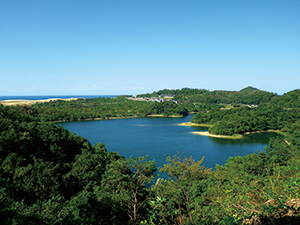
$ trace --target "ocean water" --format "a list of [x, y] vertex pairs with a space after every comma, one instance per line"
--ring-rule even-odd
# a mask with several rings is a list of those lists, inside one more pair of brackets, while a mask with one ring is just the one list
[[38, 96], [0, 96], [0, 101], [7, 100], [41, 100], [53, 98], [89, 98], [96, 98], [100, 97], [111, 98], [118, 96], [119, 95], [42, 95]]

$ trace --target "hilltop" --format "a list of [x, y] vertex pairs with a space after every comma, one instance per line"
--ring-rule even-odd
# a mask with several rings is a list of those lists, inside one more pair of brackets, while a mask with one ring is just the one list
[[238, 92], [245, 93], [250, 93], [254, 91], [258, 91], [260, 90], [256, 88], [251, 86], [249, 86], [247, 87], [242, 89]]

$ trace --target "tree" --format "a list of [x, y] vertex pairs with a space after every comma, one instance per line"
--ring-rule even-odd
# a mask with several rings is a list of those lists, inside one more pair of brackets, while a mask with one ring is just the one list
[[146, 161], [147, 157], [140, 157], [138, 158], [120, 159], [113, 162], [109, 165], [103, 177], [101, 184], [101, 188], [102, 198], [108, 197], [114, 202], [118, 202], [121, 208], [120, 210], [127, 213], [130, 221], [134, 224], [138, 224], [144, 216], [146, 211], [147, 201], [149, 197], [149, 190], [145, 187], [152, 182], [155, 176], [155, 161]]
[[168, 174], [169, 180], [157, 185], [156, 186], [157, 195], [163, 198], [169, 199], [169, 201], [173, 201], [173, 208], [177, 203], [178, 207], [176, 211], [178, 215], [177, 220], [181, 224], [187, 223], [196, 224], [198, 215], [195, 217], [195, 213], [200, 210], [199, 206], [202, 202], [201, 195], [204, 191], [203, 180], [211, 173], [211, 169], [207, 169], [202, 165], [204, 157], [199, 161], [195, 161], [191, 156], [182, 160], [180, 158], [178, 155], [174, 155], [173, 157], [167, 156], [166, 161], [168, 162], [161, 169], [160, 167], [160, 172]]

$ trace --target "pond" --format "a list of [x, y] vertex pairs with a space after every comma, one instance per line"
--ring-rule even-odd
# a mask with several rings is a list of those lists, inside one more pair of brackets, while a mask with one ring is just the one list
[[207, 127], [195, 127], [179, 126], [180, 123], [189, 122], [193, 115], [181, 118], [144, 118], [122, 119], [106, 120], [84, 121], [58, 123], [55, 125], [61, 125], [65, 128], [89, 140], [93, 145], [98, 142], [102, 142], [106, 147], [108, 151], [116, 152], [126, 157], [136, 157], [148, 155], [150, 159], [155, 159], [157, 167], [162, 166], [165, 162], [166, 154], [172, 156], [178, 152], [181, 158], [192, 156], [196, 161], [205, 156], [204, 165], [210, 168], [214, 168], [216, 164], [223, 165], [230, 156], [242, 156], [259, 151], [263, 151], [269, 142], [270, 138], [280, 136], [278, 133], [258, 133], [246, 135], [241, 139], [223, 139], [204, 136], [191, 133], [194, 131], [206, 131]]

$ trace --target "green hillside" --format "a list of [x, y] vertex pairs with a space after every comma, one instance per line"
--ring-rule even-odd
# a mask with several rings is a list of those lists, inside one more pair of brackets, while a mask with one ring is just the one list
[[248, 93], [254, 92], [252, 91], [260, 90], [256, 88], [251, 86], [248, 86], [248, 87], [242, 89], [238, 92], [249, 94]]

